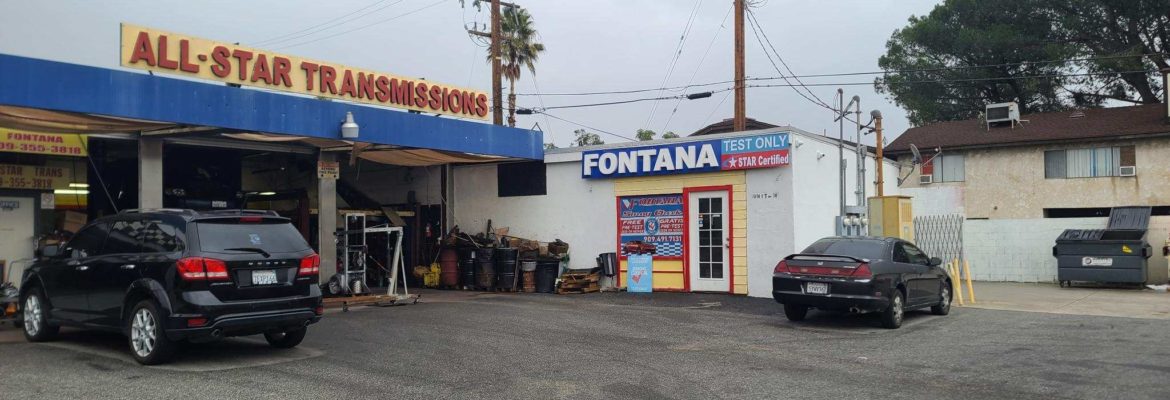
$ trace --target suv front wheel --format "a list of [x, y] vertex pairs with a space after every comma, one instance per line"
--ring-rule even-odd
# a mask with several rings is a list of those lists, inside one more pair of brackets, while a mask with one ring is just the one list
[[127, 322], [130, 346], [135, 360], [144, 365], [153, 365], [163, 363], [169, 360], [173, 354], [176, 345], [167, 338], [163, 329], [161, 314], [157, 305], [151, 300], [144, 300], [135, 305]]

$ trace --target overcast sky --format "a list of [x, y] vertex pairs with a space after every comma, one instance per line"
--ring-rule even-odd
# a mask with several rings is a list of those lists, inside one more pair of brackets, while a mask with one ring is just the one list
[[[482, 13], [470, 6], [461, 9], [458, 0], [200, 1], [127, 1], [3, 0], [0, 16], [0, 53], [4, 53], [118, 69], [119, 23], [124, 22], [358, 67], [491, 91], [490, 69], [485, 60], [485, 50], [464, 32], [465, 24], [487, 22], [487, 7]], [[685, 37], [681, 55], [665, 86], [680, 86], [731, 80], [733, 71], [731, 0], [516, 0], [530, 10], [547, 51], [541, 55], [535, 78], [525, 70], [516, 92], [543, 93], [629, 90], [661, 87], [693, 9], [697, 10], [693, 25]], [[761, 0], [755, 13], [764, 31], [788, 65], [799, 75], [875, 71], [886, 40], [912, 16], [928, 13], [940, 0]], [[732, 98], [722, 91], [707, 99], [650, 101], [613, 106], [552, 110], [550, 115], [631, 138], [638, 128], [674, 131], [684, 136], [708, 124], [732, 117]], [[748, 117], [780, 125], [789, 124], [811, 132], [838, 134], [831, 112], [809, 102], [787, 87], [748, 89]], [[548, 107], [656, 97], [730, 88], [730, 83], [687, 90], [599, 96], [519, 96], [520, 107]], [[908, 128], [905, 112], [874, 91], [872, 85], [844, 86], [846, 97], [861, 95], [863, 114], [875, 108], [884, 112], [887, 132], [893, 137]], [[518, 116], [518, 127], [530, 128], [539, 123], [548, 141], [565, 148], [578, 125], [539, 115]], [[748, 77], [778, 76], [749, 27], [746, 35]], [[872, 82], [873, 75], [804, 79], [806, 84]], [[825, 102], [832, 102], [838, 86], [815, 86], [810, 89]], [[325, 30], [317, 26], [365, 7], [367, 11], [350, 16], [353, 20]], [[601, 133], [606, 143], [626, 140]]]

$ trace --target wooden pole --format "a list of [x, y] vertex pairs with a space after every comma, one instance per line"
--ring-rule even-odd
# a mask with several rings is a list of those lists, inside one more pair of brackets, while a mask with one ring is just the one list
[[876, 159], [876, 196], [880, 197], [884, 196], [884, 177], [883, 173], [884, 147], [883, 138], [882, 117], [879, 113], [875, 118]]
[[493, 99], [492, 103], [493, 119], [493, 124], [498, 125], [503, 125], [502, 77], [501, 54], [501, 41], [500, 0], [491, 0], [491, 43], [492, 69], [492, 81]]
[[746, 130], [746, 99], [745, 76], [745, 43], [744, 34], [745, 0], [735, 0], [734, 43], [734, 63], [735, 67], [734, 86], [734, 108], [733, 131], [742, 131]]

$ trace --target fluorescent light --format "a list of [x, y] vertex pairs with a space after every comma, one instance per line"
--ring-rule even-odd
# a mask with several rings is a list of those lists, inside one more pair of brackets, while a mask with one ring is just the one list
[[87, 188], [90, 186], [86, 183], [69, 183], [68, 187], [75, 188]]
[[62, 189], [56, 189], [53, 194], [62, 195], [85, 195], [90, 194], [88, 190], [63, 189]]
[[276, 192], [270, 191], [267, 191], [263, 192], [259, 192], [258, 195], [265, 196], [271, 196], [276, 194]]

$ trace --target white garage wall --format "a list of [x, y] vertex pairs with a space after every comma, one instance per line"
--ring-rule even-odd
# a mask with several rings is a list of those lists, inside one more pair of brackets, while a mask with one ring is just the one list
[[793, 170], [791, 166], [775, 168], [748, 170], [746, 174], [748, 223], [747, 228], [748, 295], [754, 297], [771, 297], [771, 276], [776, 263], [782, 258], [794, 252], [793, 205]]
[[600, 253], [616, 251], [616, 205], [612, 180], [586, 180], [581, 178], [580, 165], [578, 161], [546, 164], [547, 196], [498, 197], [496, 165], [462, 166], [454, 168], [453, 219], [463, 232], [473, 233], [482, 232], [490, 218], [494, 227], [509, 227], [511, 235], [545, 242], [560, 239], [570, 244], [571, 264], [572, 268], [589, 268], [595, 266], [594, 258]]

